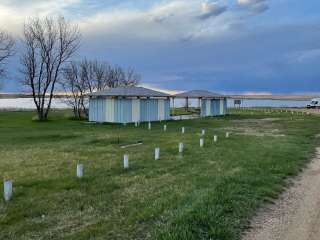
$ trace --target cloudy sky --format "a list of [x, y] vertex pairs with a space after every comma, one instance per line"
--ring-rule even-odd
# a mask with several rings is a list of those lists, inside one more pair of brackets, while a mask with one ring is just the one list
[[[37, 0], [0, 0], [0, 28], [7, 30], [19, 39], [24, 23], [30, 16], [63, 15], [80, 26], [82, 37], [81, 49], [75, 58], [87, 57], [96, 58], [135, 69], [142, 74], [144, 85], [160, 88], [181, 90], [198, 89], [206, 89], [218, 92], [262, 92], [285, 93], [320, 92], [320, 0], [192, 0]], [[18, 55], [9, 64], [10, 68], [9, 75], [11, 79], [17, 79]], [[21, 88], [16, 81], [10, 80], [5, 86], [5, 91], [17, 91]]]

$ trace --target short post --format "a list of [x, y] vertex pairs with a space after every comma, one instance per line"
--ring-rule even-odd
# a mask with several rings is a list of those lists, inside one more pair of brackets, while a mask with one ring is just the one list
[[167, 127], [166, 123], [163, 127], [163, 129], [166, 133], [167, 129]]
[[226, 132], [226, 138], [229, 138], [230, 134], [229, 132]]
[[135, 127], [138, 127], [138, 122], [136, 121], [135, 123]]
[[4, 197], [5, 201], [7, 201], [11, 200], [12, 196], [13, 189], [12, 186], [12, 181], [10, 180], [4, 180]]
[[76, 170], [76, 174], [78, 178], [82, 178], [83, 176], [83, 164], [78, 163], [77, 166]]
[[185, 127], [182, 127], [182, 134], [186, 133], [185, 132]]
[[218, 140], [218, 136], [216, 135], [214, 135], [214, 142], [217, 142]]
[[148, 122], [148, 129], [151, 130], [151, 122]]
[[129, 155], [128, 154], [124, 154], [123, 159], [123, 161], [124, 169], [128, 169], [129, 167]]
[[205, 134], [205, 129], [202, 129], [201, 135], [204, 136]]
[[204, 139], [202, 138], [200, 138], [200, 147], [204, 147]]
[[183, 143], [179, 143], [179, 153], [182, 154], [184, 149], [184, 144]]
[[159, 160], [160, 158], [160, 148], [158, 147], [156, 148], [155, 149], [155, 160]]

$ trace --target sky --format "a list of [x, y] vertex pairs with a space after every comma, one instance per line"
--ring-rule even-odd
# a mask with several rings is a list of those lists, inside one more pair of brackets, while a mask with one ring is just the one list
[[[84, 57], [106, 61], [126, 67], [131, 67], [141, 74], [143, 85], [162, 89], [183, 90], [204, 89], [222, 93], [320, 93], [320, 0], [157, 0], [12, 0], [0, 0], [0, 28], [9, 32], [18, 39], [22, 37], [23, 24], [31, 17], [57, 16], [62, 15], [74, 23], [79, 25], [82, 35], [81, 47], [73, 59], [80, 59]], [[23, 90], [18, 82], [19, 48], [16, 55], [9, 63], [8, 77], [2, 91], [10, 92]]]

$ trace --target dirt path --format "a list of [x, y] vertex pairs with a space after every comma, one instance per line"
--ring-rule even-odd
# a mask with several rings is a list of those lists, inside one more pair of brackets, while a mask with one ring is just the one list
[[288, 190], [279, 198], [274, 205], [268, 206], [255, 217], [252, 222], [252, 229], [243, 236], [243, 240], [320, 240], [320, 148], [318, 148], [316, 156], [313, 160]]

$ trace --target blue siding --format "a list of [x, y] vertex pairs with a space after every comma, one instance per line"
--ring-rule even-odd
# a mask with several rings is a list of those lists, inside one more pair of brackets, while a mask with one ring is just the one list
[[158, 100], [154, 99], [151, 99], [147, 102], [149, 102], [149, 110], [150, 116], [149, 120], [152, 121], [158, 121], [159, 117], [158, 119]]
[[130, 99], [119, 99], [115, 100], [114, 108], [115, 108], [114, 122], [123, 123], [127, 123], [132, 122], [132, 100]]
[[127, 123], [132, 122], [132, 100], [130, 99], [124, 99], [122, 100], [123, 110], [123, 122]]
[[204, 117], [206, 116], [206, 100], [202, 100], [201, 103], [201, 116]]
[[141, 99], [140, 102], [140, 121], [143, 122], [148, 121], [148, 111], [147, 100], [143, 99]]
[[[107, 112], [106, 110], [107, 104], [106, 99], [102, 98], [95, 99], [90, 99], [89, 106], [89, 120], [99, 122], [107, 122], [126, 123], [133, 122], [132, 117], [132, 99], [115, 99], [113, 107], [114, 107], [114, 118], [112, 119], [106, 116]], [[158, 114], [159, 116], [158, 108], [159, 100], [155, 99], [140, 99], [140, 121], [159, 121]], [[164, 119], [170, 119], [170, 100], [165, 98], [164, 105]]]
[[[157, 121], [158, 119], [158, 100], [156, 99], [141, 99], [140, 102], [140, 120], [141, 122], [150, 121]], [[169, 115], [169, 113], [167, 113], [164, 115]]]
[[216, 106], [217, 108], [216, 104], [216, 100], [211, 100], [211, 115], [214, 116], [216, 115]]
[[211, 107], [212, 115], [215, 116], [219, 116], [220, 114], [220, 99], [217, 100], [215, 99], [211, 101]]
[[[212, 100], [211, 101], [211, 116], [220, 116], [220, 99], [214, 99]], [[201, 116], [204, 117], [206, 116], [206, 106], [207, 104], [206, 99], [203, 99], [201, 102]], [[227, 110], [227, 101], [228, 100], [224, 99], [224, 110], [225, 114]]]
[[94, 99], [91, 99], [90, 97], [89, 102], [89, 121], [95, 121], [94, 110], [95, 109], [94, 104]]
[[97, 114], [96, 118], [96, 121], [100, 122], [104, 122], [105, 120], [105, 100], [103, 99], [97, 99], [95, 100], [96, 102], [96, 110], [97, 108], [96, 116]]
[[166, 120], [170, 119], [170, 100], [168, 99], [166, 100], [165, 101], [165, 120]]

